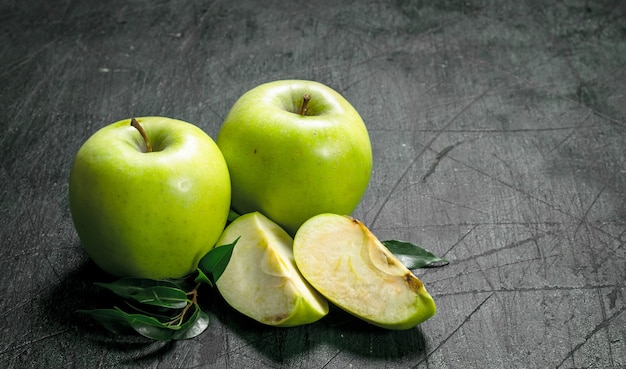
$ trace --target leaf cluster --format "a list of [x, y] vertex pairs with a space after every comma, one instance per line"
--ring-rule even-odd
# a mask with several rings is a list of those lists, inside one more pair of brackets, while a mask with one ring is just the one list
[[[111, 332], [117, 334], [133, 331], [147, 338], [163, 341], [176, 340], [193, 338], [205, 331], [209, 325], [209, 316], [201, 308], [197, 300], [198, 290], [203, 283], [213, 286], [224, 270], [230, 259], [237, 240], [231, 244], [214, 248], [201, 259], [196, 273], [179, 280], [155, 280], [139, 278], [123, 278], [111, 283], [95, 283], [99, 286], [108, 290], [123, 299], [125, 305], [121, 308], [117, 306], [109, 309], [79, 310], [79, 312], [91, 317]], [[196, 283], [190, 290], [191, 281]]]

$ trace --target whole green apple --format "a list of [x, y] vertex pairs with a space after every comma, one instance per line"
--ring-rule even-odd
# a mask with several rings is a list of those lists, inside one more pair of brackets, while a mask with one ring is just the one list
[[155, 279], [179, 278], [195, 270], [198, 262], [214, 245], [225, 225], [230, 207], [230, 181], [227, 166], [217, 145], [203, 130], [189, 123], [162, 117], [144, 117], [119, 121], [100, 129], [83, 144], [75, 157], [69, 180], [69, 201], [72, 218], [81, 242], [90, 258], [105, 271], [113, 275]]
[[240, 97], [233, 106], [224, 121], [216, 141], [228, 165], [232, 186], [232, 208], [241, 214], [258, 211], [267, 216], [293, 235], [302, 223], [313, 216], [322, 213], [351, 214], [357, 206], [368, 186], [372, 169], [372, 150], [366, 126], [357, 111], [343, 96], [329, 87], [318, 82], [301, 80], [283, 80], [263, 84], [252, 89]]

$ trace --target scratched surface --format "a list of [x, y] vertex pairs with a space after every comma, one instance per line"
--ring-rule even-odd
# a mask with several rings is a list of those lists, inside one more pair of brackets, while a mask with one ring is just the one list
[[[316, 2], [246, 1], [70, 1], [4, 1], [0, 1], [0, 294], [0, 366], [6, 368], [558, 368], [626, 368], [626, 1], [552, 1], [377, 1]], [[374, 170], [370, 187], [355, 214], [382, 239], [403, 239], [418, 243], [452, 261], [445, 268], [416, 270], [439, 305], [437, 316], [414, 329], [397, 333], [373, 328], [337, 311], [312, 326], [278, 330], [253, 323], [230, 309], [210, 290], [203, 291], [202, 304], [210, 312], [211, 326], [200, 338], [168, 344], [154, 343], [130, 336], [114, 337], [75, 313], [76, 309], [96, 307], [108, 301], [91, 283], [105, 278], [88, 260], [73, 229], [67, 203], [67, 182], [71, 161], [82, 142], [101, 126], [130, 116], [163, 115], [194, 122], [215, 138], [222, 120], [236, 98], [259, 83], [284, 78], [314, 79], [334, 87], [351, 101], [367, 122], [374, 150]]]

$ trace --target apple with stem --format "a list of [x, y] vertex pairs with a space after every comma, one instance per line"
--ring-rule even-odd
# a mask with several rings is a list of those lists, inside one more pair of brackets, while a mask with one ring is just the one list
[[216, 140], [228, 164], [232, 186], [232, 208], [240, 213], [259, 211], [280, 225], [292, 235], [304, 221], [320, 213], [352, 214], [368, 187], [372, 169], [372, 150], [366, 126], [355, 108], [341, 95], [329, 87], [318, 82], [302, 80], [281, 80], [260, 85], [247, 92], [236, 101], [224, 121]]
[[287, 327], [307, 324], [317, 321], [328, 313], [328, 302], [304, 280], [295, 265], [292, 249], [293, 238], [278, 225], [260, 213], [254, 212], [240, 216], [227, 226], [217, 243], [218, 247], [237, 241], [227, 266], [215, 284], [227, 303], [243, 314], [264, 324], [274, 326]]
[[333, 214], [320, 214], [306, 221], [299, 229], [294, 239], [293, 250], [296, 264], [302, 274], [311, 285], [331, 302], [353, 315], [374, 325], [393, 330], [409, 329], [433, 316], [436, 311], [436, 305], [421, 281], [406, 268], [371, 232], [363, 223], [350, 217]]
[[94, 262], [105, 271], [115, 276], [157, 279], [182, 277], [194, 271], [198, 262], [214, 245], [225, 226], [230, 206], [230, 179], [226, 163], [217, 145], [203, 130], [187, 122], [163, 117], [141, 117], [120, 121], [101, 128], [84, 143], [75, 156], [69, 180], [69, 201], [72, 218], [83, 247]]

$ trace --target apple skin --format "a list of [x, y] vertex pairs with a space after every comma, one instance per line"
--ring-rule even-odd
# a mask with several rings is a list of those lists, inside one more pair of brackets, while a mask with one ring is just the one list
[[[318, 82], [302, 80], [282, 80], [262, 84], [245, 93], [236, 101], [224, 121], [216, 141], [224, 156], [231, 176], [233, 209], [242, 214], [257, 211], [267, 216], [293, 235], [302, 223], [313, 216], [322, 213], [352, 214], [368, 187], [372, 169], [372, 150], [366, 126], [357, 111], [344, 97], [329, 87]], [[311, 96], [306, 116], [299, 113], [305, 93]]]
[[69, 200], [72, 219], [84, 249], [94, 262], [105, 271], [116, 276], [158, 279], [183, 277], [195, 270], [198, 262], [214, 245], [225, 225], [230, 207], [230, 179], [225, 161], [215, 142], [201, 129], [187, 122], [163, 117], [142, 117], [136, 119], [144, 129], [152, 144], [153, 152], [146, 152], [145, 142], [137, 129], [130, 125], [130, 118], [102, 127], [86, 141], [76, 154], [69, 179]]

